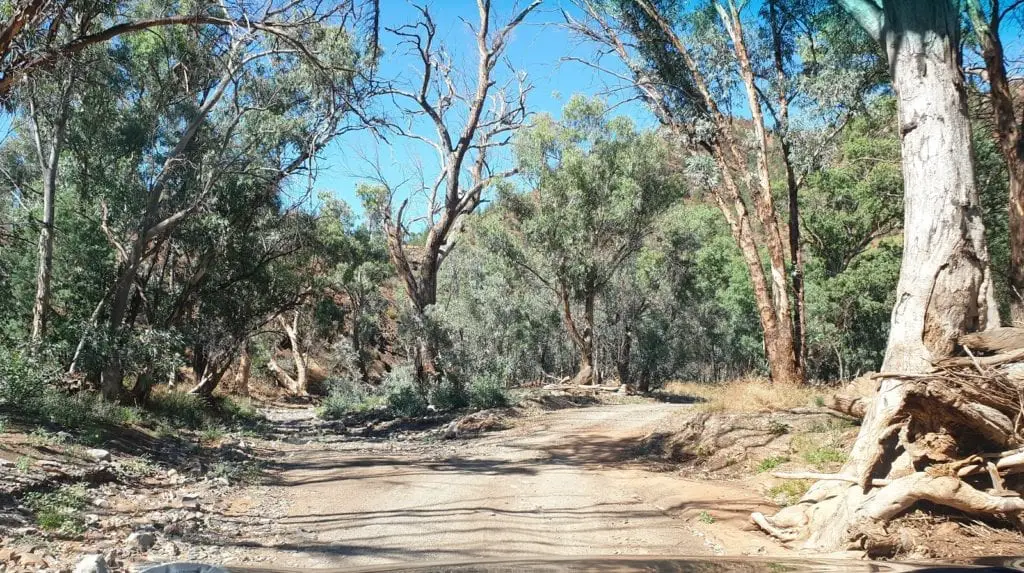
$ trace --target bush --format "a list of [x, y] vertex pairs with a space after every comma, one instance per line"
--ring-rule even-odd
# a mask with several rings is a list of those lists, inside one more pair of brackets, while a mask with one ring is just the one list
[[26, 353], [0, 346], [0, 407], [15, 409], [28, 413], [35, 413], [35, 410], [42, 401], [50, 386], [48, 382], [53, 374], [52, 368], [32, 358]]
[[208, 410], [209, 406], [203, 397], [189, 393], [171, 390], [164, 392], [151, 394], [147, 402], [147, 408], [173, 426], [197, 429], [213, 425], [214, 421]]
[[436, 407], [439, 411], [447, 411], [458, 410], [464, 408], [470, 404], [471, 397], [464, 386], [458, 379], [447, 377], [440, 381], [436, 387], [431, 391], [430, 398], [430, 403]]
[[26, 417], [40, 419], [71, 429], [80, 429], [101, 424], [126, 424], [137, 423], [141, 418], [141, 413], [136, 409], [105, 401], [98, 395], [91, 393], [80, 393], [70, 394], [56, 387], [62, 372], [51, 363], [17, 350], [0, 347], [0, 409], [9, 410]]
[[243, 398], [223, 397], [219, 403], [219, 410], [223, 417], [229, 422], [238, 424], [247, 425], [257, 424], [265, 420], [265, 416], [255, 407], [249, 398]]
[[412, 370], [408, 367], [400, 367], [392, 371], [388, 376], [385, 382], [386, 400], [389, 407], [396, 416], [405, 417], [411, 417], [423, 415], [428, 411], [428, 403], [426, 398], [417, 386], [413, 378]]
[[469, 390], [469, 397], [470, 405], [475, 408], [486, 409], [502, 407], [507, 407], [510, 403], [509, 397], [506, 390], [498, 379], [493, 376], [486, 376], [475, 379]]
[[349, 380], [332, 380], [327, 383], [328, 389], [328, 394], [317, 410], [318, 416], [324, 419], [338, 419], [350, 414], [368, 411], [383, 405], [384, 399], [380, 396], [369, 391], [360, 382]]
[[395, 415], [402, 417], [412, 417], [424, 415], [428, 410], [428, 403], [419, 389], [412, 385], [402, 385], [389, 388], [387, 394], [387, 402], [389, 407]]

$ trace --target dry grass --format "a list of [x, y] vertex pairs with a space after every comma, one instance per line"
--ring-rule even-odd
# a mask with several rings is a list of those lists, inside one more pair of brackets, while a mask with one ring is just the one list
[[789, 410], [796, 408], [822, 406], [825, 392], [809, 386], [798, 386], [769, 383], [766, 379], [749, 378], [718, 384], [705, 384], [690, 382], [669, 382], [661, 390], [668, 395], [693, 397], [699, 400], [701, 410], [719, 412], [767, 412]]

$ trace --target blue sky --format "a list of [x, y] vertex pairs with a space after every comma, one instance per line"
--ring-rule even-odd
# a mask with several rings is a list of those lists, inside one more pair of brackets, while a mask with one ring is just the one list
[[[528, 109], [534, 113], [548, 113], [557, 116], [573, 94], [603, 95], [611, 104], [621, 104], [614, 113], [630, 116], [643, 126], [654, 122], [641, 103], [625, 101], [636, 94], [630, 89], [607, 92], [621, 86], [618, 80], [591, 67], [565, 58], [574, 57], [592, 60], [595, 55], [594, 47], [582, 43], [560, 25], [563, 20], [560, 2], [548, 0], [529, 15], [525, 22], [517, 28], [505, 55], [514, 69], [524, 71], [533, 87], [528, 100]], [[436, 174], [436, 160], [432, 150], [424, 145], [388, 135], [388, 142], [380, 141], [367, 131], [341, 136], [324, 154], [319, 163], [320, 172], [316, 182], [316, 192], [328, 192], [348, 202], [358, 214], [363, 209], [355, 193], [356, 186], [375, 170], [366, 160], [375, 158], [388, 181], [400, 182], [409, 178], [418, 160], [428, 178]], [[438, 37], [453, 54], [457, 65], [472, 76], [476, 68], [475, 38], [463, 20], [476, 24], [479, 20], [474, 0], [435, 0], [428, 3], [438, 29]], [[383, 77], [396, 78], [400, 81], [415, 81], [419, 78], [418, 59], [407, 54], [394, 35], [382, 29], [381, 41], [385, 52], [380, 71]], [[382, 4], [382, 28], [391, 28], [416, 21], [418, 13], [407, 0], [385, 0]], [[492, 10], [497, 22], [502, 25], [510, 18], [515, 3], [511, 0], [494, 0]], [[427, 136], [433, 136], [432, 128], [424, 124], [417, 132]], [[381, 101], [381, 111], [396, 111], [389, 101]], [[507, 78], [507, 69], [499, 66], [498, 79]], [[603, 64], [612, 66], [617, 63], [609, 56]]]

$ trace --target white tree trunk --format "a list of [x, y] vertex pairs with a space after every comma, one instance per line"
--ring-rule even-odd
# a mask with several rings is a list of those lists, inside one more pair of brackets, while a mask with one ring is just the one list
[[45, 335], [50, 301], [53, 266], [53, 251], [55, 224], [55, 200], [60, 158], [63, 147], [68, 116], [70, 93], [72, 82], [70, 78], [63, 85], [57, 117], [54, 121], [48, 153], [44, 155], [39, 118], [34, 102], [31, 106], [31, 118], [34, 137], [41, 169], [43, 173], [43, 207], [42, 222], [38, 242], [38, 252], [36, 284], [37, 288], [34, 299], [31, 338], [33, 344], [39, 343]]
[[[950, 354], [959, 335], [998, 326], [979, 198], [975, 188], [970, 129], [959, 59], [959, 8], [950, 0], [912, 0], [886, 1], [883, 9], [863, 0], [842, 0], [843, 5], [885, 46], [898, 99], [905, 200], [904, 251], [883, 372], [914, 373], [930, 369], [932, 361]], [[822, 551], [844, 550], [852, 535], [880, 500], [892, 495], [890, 488], [870, 488], [873, 478], [913, 473], [906, 456], [896, 456], [896, 419], [906, 399], [902, 381], [885, 378], [869, 408], [848, 461], [840, 473], [853, 479], [854, 485], [839, 480], [818, 481], [799, 504], [783, 510], [765, 523], [766, 529], [781, 528], [806, 548]]]
[[933, 359], [942, 358], [954, 349], [955, 339], [961, 334], [999, 326], [978, 193], [975, 187], [970, 128], [962, 73], [959, 66], [958, 11], [950, 2], [887, 2], [888, 33], [884, 39], [898, 99], [905, 200], [904, 251], [883, 371], [900, 372], [920, 372], [930, 367]]
[[295, 379], [288, 378], [291, 385], [290, 391], [295, 395], [304, 396], [308, 394], [308, 367], [306, 354], [302, 347], [301, 341], [298, 330], [299, 326], [300, 311], [295, 309], [291, 323], [288, 323], [283, 317], [279, 317], [279, 321], [288, 336], [291, 347], [291, 351], [296, 372]]

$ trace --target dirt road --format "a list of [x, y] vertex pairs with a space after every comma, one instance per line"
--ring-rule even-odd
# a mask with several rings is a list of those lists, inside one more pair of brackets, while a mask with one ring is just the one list
[[675, 555], [780, 553], [766, 538], [746, 528], [747, 515], [764, 500], [747, 489], [730, 483], [685, 481], [672, 472], [657, 472], [630, 459], [637, 438], [660, 426], [686, 406], [656, 403], [643, 403], [553, 411], [519, 421], [514, 428], [475, 439], [428, 444], [402, 441], [311, 443], [278, 451], [278, 483], [267, 491], [267, 500], [253, 500], [255, 512], [272, 498], [283, 513], [277, 522], [278, 536], [262, 547], [271, 550], [261, 561], [278, 566], [307, 567], [349, 566], [399, 562], [460, 561], [577, 555]]

